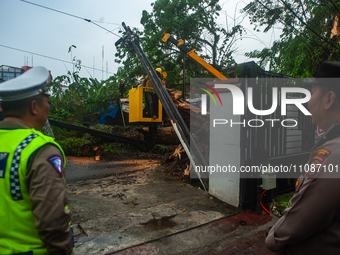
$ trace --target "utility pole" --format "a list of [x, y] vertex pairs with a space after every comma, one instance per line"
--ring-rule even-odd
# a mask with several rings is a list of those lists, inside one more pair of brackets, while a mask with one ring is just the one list
[[78, 48], [74, 45], [71, 45], [69, 48], [68, 53], [71, 53], [71, 59], [73, 70], [72, 76], [73, 76], [74, 70], [74, 62], [72, 54], [72, 48]]
[[184, 101], [186, 97], [186, 86], [185, 82], [186, 78], [186, 67], [185, 63], [186, 55], [187, 54], [183, 53], [184, 54], [183, 61], [183, 82], [182, 97]]
[[108, 79], [108, 61], [106, 61], [106, 79]]
[[104, 76], [104, 46], [102, 46], [102, 81], [104, 78], [103, 79]]

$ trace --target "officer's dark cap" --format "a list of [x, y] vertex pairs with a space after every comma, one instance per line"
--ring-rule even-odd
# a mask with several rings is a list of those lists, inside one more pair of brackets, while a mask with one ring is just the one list
[[305, 83], [305, 85], [312, 85], [319, 86], [326, 85], [332, 87], [340, 87], [340, 62], [336, 61], [324, 61], [320, 66], [316, 75], [315, 78], [308, 78], [303, 80], [303, 83]]
[[334, 61], [326, 61], [322, 63], [317, 73], [316, 78], [340, 78], [340, 62]]
[[46, 91], [46, 82], [49, 77], [49, 71], [43, 67], [39, 66], [30, 69], [21, 75], [13, 79], [0, 83], [0, 101], [5, 102], [11, 101], [15, 101], [32, 97], [40, 94], [48, 96], [50, 95]]

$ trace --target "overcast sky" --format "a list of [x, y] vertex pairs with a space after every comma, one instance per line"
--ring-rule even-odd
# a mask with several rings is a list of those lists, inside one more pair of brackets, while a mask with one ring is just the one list
[[[0, 65], [6, 65], [20, 67], [27, 64], [32, 67], [32, 56], [33, 58], [33, 66], [44, 66], [52, 72], [53, 77], [66, 74], [68, 70], [72, 72], [71, 56], [81, 60], [83, 66], [80, 74], [83, 78], [93, 76], [98, 79], [106, 78], [116, 72], [118, 65], [114, 62], [116, 49], [114, 43], [120, 38], [96, 26], [83, 20], [52, 11], [17, 0], [0, 0], [0, 8], [1, 12], [0, 19], [1, 28], [0, 37]], [[155, 0], [60, 0], [56, 1], [38, 0], [27, 0], [27, 1], [91, 20], [117, 34], [122, 21], [131, 27], [143, 28], [140, 22], [143, 10], [152, 11], [151, 3]], [[249, 61], [243, 54], [254, 49], [262, 49], [265, 45], [269, 46], [275, 37], [274, 31], [268, 34], [255, 34], [251, 30], [247, 16], [242, 23], [248, 28], [248, 33], [243, 39], [238, 41], [238, 53], [234, 56], [239, 63]], [[220, 0], [219, 3], [223, 9], [218, 24], [225, 26], [232, 23], [230, 16], [234, 16], [234, 9], [244, 7], [249, 0], [244, 1], [234, 0]], [[24, 52], [18, 50], [30, 52], [46, 56], [44, 57]], [[75, 45], [71, 53], [67, 53], [71, 45]], [[104, 61], [102, 61], [102, 50], [104, 46]], [[241, 14], [236, 11], [236, 17], [241, 18]], [[51, 58], [62, 60], [66, 62], [55, 60]], [[16, 50], [10, 49], [5, 47], [15, 48]], [[93, 71], [93, 65], [97, 70]], [[108, 75], [106, 72], [108, 65]]]

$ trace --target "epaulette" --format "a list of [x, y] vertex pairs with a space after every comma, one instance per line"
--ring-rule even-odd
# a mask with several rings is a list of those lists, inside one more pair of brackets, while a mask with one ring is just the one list
[[338, 121], [334, 123], [333, 123], [329, 129], [322, 135], [318, 141], [313, 147], [311, 150], [312, 151], [317, 148], [321, 146], [328, 141], [332, 140], [336, 138], [340, 135], [340, 122]]

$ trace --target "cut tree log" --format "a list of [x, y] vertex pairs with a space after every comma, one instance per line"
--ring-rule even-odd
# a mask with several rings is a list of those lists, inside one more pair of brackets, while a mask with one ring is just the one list
[[98, 161], [100, 160], [100, 156], [102, 155], [104, 151], [102, 147], [98, 146], [96, 147], [95, 148], [94, 146], [93, 151], [95, 155], [95, 160]]
[[98, 146], [97, 146], [93, 148], [93, 152], [94, 152], [96, 156], [98, 156], [102, 155], [104, 151], [102, 147]]
[[166, 89], [168, 92], [170, 96], [173, 101], [179, 99], [182, 95], [182, 91], [173, 89]]
[[82, 154], [85, 156], [88, 154], [91, 149], [90, 145], [89, 144], [85, 144], [85, 146], [84, 144], [82, 148], [81, 151], [82, 149]]

